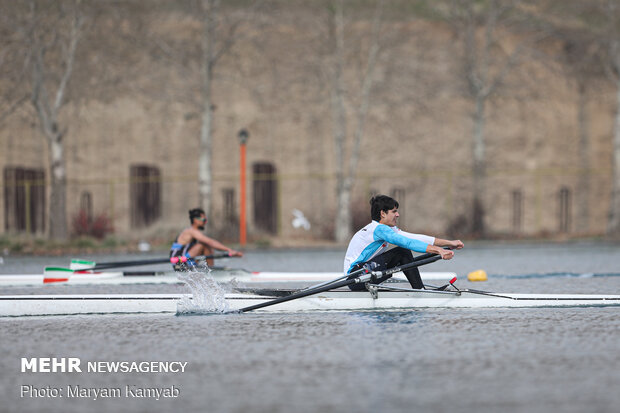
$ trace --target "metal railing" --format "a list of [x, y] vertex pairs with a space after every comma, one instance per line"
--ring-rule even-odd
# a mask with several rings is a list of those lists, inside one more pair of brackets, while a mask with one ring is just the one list
[[[598, 194], [611, 194], [611, 169], [542, 168], [528, 171], [513, 169], [488, 169], [486, 178], [488, 193], [491, 197], [500, 198], [506, 193], [506, 201], [499, 205], [491, 205], [492, 208], [512, 208], [510, 199], [514, 190], [521, 190], [523, 195], [523, 207], [533, 223], [526, 232], [540, 232], [548, 228], [550, 202], [556, 202], [559, 189], [571, 188], [570, 194], [579, 195], [579, 178], [587, 177], [590, 182], [590, 192]], [[183, 204], [180, 210], [186, 210], [187, 205], [196, 203], [198, 199], [198, 177], [194, 175], [174, 176], [163, 176], [158, 177], [136, 178], [67, 179], [67, 203], [70, 214], [79, 209], [80, 194], [89, 190], [93, 195], [94, 208], [99, 212], [105, 212], [112, 221], [128, 219], [130, 207], [130, 185], [137, 183], [160, 183], [165, 211], [177, 210], [176, 204]], [[389, 171], [378, 173], [360, 173], [356, 182], [354, 199], [364, 199], [373, 192], [387, 192], [396, 187], [408, 197], [414, 194], [421, 204], [429, 200], [440, 206], [443, 219], [449, 221], [455, 218], [458, 204], [471, 195], [470, 191], [472, 175], [470, 170], [413, 170], [406, 174], [394, 174]], [[277, 181], [276, 202], [279, 213], [277, 221], [280, 234], [283, 209], [289, 198], [310, 199], [309, 203], [316, 208], [326, 207], [308, 194], [307, 184], [311, 182], [326, 188], [329, 203], [335, 201], [336, 178], [332, 173], [278, 173], [274, 174], [248, 174], [250, 192], [252, 181], [268, 179]], [[7, 223], [7, 208], [8, 202], [6, 189], [23, 188], [23, 204], [25, 217], [25, 233], [32, 233], [32, 187], [45, 185], [46, 209], [49, 208], [50, 181], [22, 179], [9, 184], [0, 183], [2, 230], [16, 228], [15, 224]], [[606, 214], [599, 211], [607, 208], [608, 198], [598, 197], [596, 201], [588, 200], [590, 208], [593, 212], [591, 228], [605, 228]], [[226, 189], [238, 190], [238, 174], [221, 174], [213, 177], [214, 192]], [[179, 203], [169, 198], [183, 198]], [[570, 208], [574, 216], [576, 208]], [[565, 197], [562, 202], [569, 202]]]

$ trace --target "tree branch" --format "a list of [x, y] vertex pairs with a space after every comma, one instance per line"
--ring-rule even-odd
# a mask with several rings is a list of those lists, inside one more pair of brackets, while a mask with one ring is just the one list
[[83, 20], [77, 9], [77, 4], [74, 5], [74, 15], [71, 28], [67, 54], [65, 57], [65, 69], [57, 90], [53, 108], [54, 119], [57, 115], [59, 110], [63, 104], [63, 100], [67, 86], [72, 74], [76, 51], [81, 29], [83, 22]]

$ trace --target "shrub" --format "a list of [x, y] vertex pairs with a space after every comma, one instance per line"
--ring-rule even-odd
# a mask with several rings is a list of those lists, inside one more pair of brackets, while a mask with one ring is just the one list
[[84, 210], [80, 210], [72, 219], [73, 236], [90, 236], [99, 239], [103, 239], [109, 233], [113, 233], [113, 228], [110, 220], [105, 213], [98, 214], [93, 220]]

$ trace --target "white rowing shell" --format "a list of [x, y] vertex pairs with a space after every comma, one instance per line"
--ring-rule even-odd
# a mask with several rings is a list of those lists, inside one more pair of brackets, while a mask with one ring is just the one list
[[[620, 295], [523, 294], [490, 293], [493, 295], [473, 293], [465, 291], [458, 295], [452, 292], [438, 291], [415, 291], [411, 292], [393, 291], [379, 291], [378, 298], [373, 298], [368, 292], [331, 291], [293, 300], [256, 310], [260, 312], [267, 311], [293, 312], [300, 311], [343, 310], [382, 310], [436, 308], [483, 308], [514, 307], [569, 307], [592, 306], [620, 306]], [[0, 296], [0, 316], [67, 315], [78, 314], [151, 313], [177, 313], [180, 301], [189, 299], [188, 295], [178, 294], [101, 294], [97, 295], [24, 295]], [[272, 300], [273, 297], [245, 294], [226, 294], [226, 302], [230, 311]]]

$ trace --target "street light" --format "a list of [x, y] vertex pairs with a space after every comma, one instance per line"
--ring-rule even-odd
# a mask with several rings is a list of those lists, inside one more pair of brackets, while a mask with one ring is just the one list
[[249, 134], [247, 130], [245, 129], [241, 129], [238, 133], [238, 137], [241, 145], [245, 145], [246, 144], [248, 139], [249, 139]]
[[247, 129], [241, 129], [238, 133], [238, 137], [240, 145], [240, 243], [243, 247], [246, 243], [246, 146], [249, 136]]

